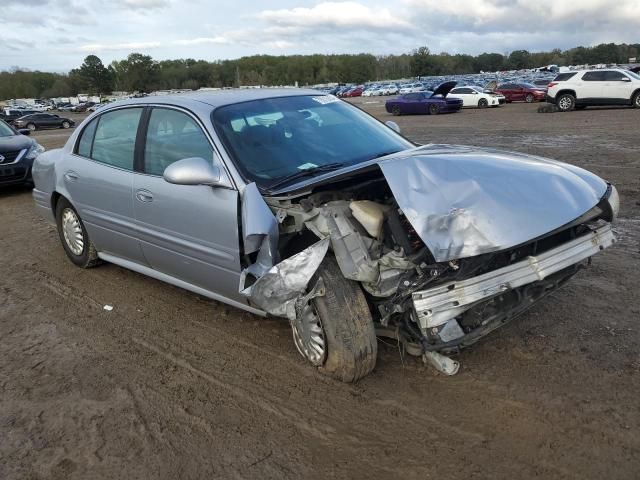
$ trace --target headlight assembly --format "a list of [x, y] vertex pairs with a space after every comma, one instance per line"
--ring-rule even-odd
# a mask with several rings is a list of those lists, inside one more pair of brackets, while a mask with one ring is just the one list
[[39, 144], [38, 143], [34, 143], [29, 149], [29, 150], [25, 156], [26, 159], [32, 160], [45, 151], [45, 148]]

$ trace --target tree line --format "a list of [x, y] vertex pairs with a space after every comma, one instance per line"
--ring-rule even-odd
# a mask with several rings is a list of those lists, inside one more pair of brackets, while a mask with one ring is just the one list
[[107, 94], [114, 91], [143, 92], [166, 89], [197, 89], [201, 87], [230, 87], [244, 85], [293, 85], [296, 81], [300, 85], [311, 85], [331, 82], [362, 83], [369, 81], [437, 75], [460, 74], [534, 68], [550, 64], [573, 65], [608, 63], [626, 63], [630, 57], [640, 57], [640, 44], [616, 44], [611, 43], [587, 47], [577, 47], [567, 50], [554, 49], [548, 52], [530, 52], [526, 50], [516, 50], [507, 55], [496, 53], [483, 53], [476, 56], [461, 54], [433, 53], [425, 46], [408, 53], [397, 55], [376, 56], [369, 54], [297, 55], [285, 56], [255, 55], [232, 60], [211, 61], [186, 59], [156, 61], [151, 56], [133, 52], [124, 59], [114, 61], [107, 66], [95, 55], [87, 56], [82, 65], [66, 74], [22, 70], [18, 68], [0, 72], [0, 99], [64, 97], [80, 93]]

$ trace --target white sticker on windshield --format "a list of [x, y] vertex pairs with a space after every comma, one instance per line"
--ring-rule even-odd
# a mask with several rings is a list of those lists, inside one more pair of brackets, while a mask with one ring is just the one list
[[297, 167], [300, 170], [305, 170], [318, 167], [316, 166], [318, 165], [311, 163], [306, 163]]
[[332, 95], [323, 95], [325, 96], [313, 97], [312, 98], [313, 100], [323, 105], [340, 101], [340, 99]]

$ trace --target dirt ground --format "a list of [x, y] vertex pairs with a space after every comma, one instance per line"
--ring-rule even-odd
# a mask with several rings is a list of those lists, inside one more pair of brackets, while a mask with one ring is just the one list
[[[486, 145], [548, 156], [587, 168], [618, 185], [623, 205], [616, 229], [619, 243], [594, 258], [592, 267], [511, 324], [459, 356], [463, 366], [457, 377], [443, 377], [413, 358], [402, 357], [394, 344], [382, 343], [375, 373], [353, 386], [334, 382], [306, 366], [294, 347], [287, 322], [276, 319], [262, 319], [112, 265], [86, 270], [77, 269], [66, 259], [55, 230], [35, 215], [28, 188], [0, 189], [0, 479], [195, 479], [226, 478], [289, 479], [309, 478], [496, 479], [637, 479], [640, 475], [640, 245], [640, 111], [629, 109], [593, 109], [565, 114], [537, 114], [535, 105], [514, 104], [491, 110], [467, 110], [453, 115], [394, 117], [407, 137], [419, 142]], [[50, 149], [63, 144], [69, 131], [36, 132], [37, 140]], [[381, 119], [391, 119], [380, 101], [360, 99], [355, 102]]]

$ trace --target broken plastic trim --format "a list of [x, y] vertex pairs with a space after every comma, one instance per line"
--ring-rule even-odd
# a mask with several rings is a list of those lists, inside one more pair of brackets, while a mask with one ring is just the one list
[[[266, 270], [255, 283], [248, 288], [244, 288], [246, 274], [249, 268], [243, 272], [240, 285], [241, 293], [249, 298], [254, 305], [268, 313], [275, 316], [285, 317], [292, 321], [297, 318], [296, 305], [301, 298], [306, 298], [305, 293], [310, 281], [322, 262], [328, 250], [329, 238], [325, 238], [296, 254]], [[313, 296], [318, 296], [316, 291]]]
[[610, 223], [600, 228], [537, 256], [531, 256], [519, 262], [500, 269], [458, 282], [450, 282], [424, 291], [414, 292], [412, 296], [418, 320], [422, 329], [436, 327], [459, 315], [477, 302], [509, 290], [543, 279], [552, 274], [581, 261], [608, 247], [615, 241]]

